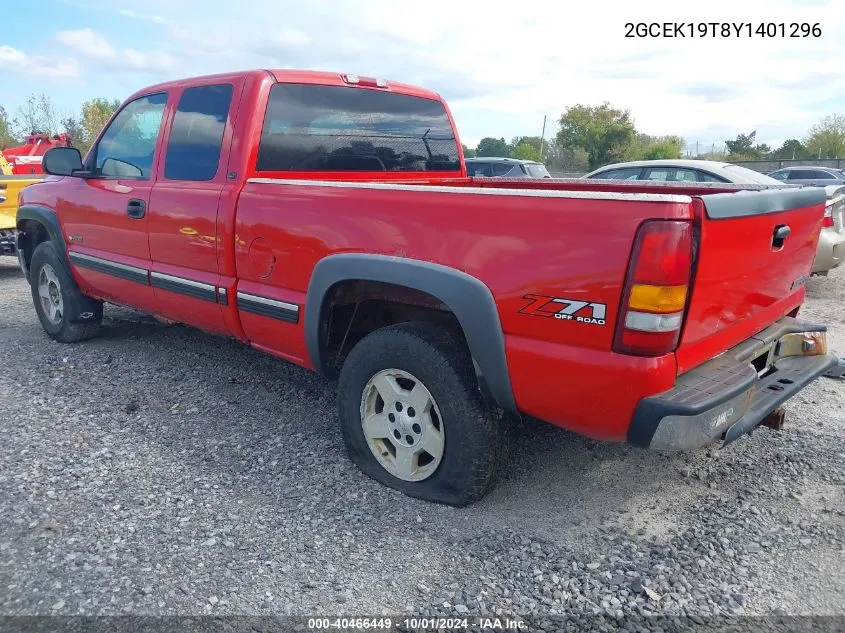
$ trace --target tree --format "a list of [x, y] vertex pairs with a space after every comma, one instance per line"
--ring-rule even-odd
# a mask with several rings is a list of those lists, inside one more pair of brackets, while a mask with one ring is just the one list
[[750, 135], [739, 134], [734, 141], [726, 141], [728, 159], [732, 161], [741, 160], [760, 160], [770, 157], [772, 150], [767, 144], [759, 144], [754, 146]]
[[636, 138], [626, 151], [624, 156], [626, 160], [643, 160], [676, 159], [680, 158], [684, 146], [684, 142], [682, 138], [677, 136], [652, 136], [645, 134], [637, 134]]
[[766, 144], [759, 144], [754, 147], [755, 152], [759, 155], [761, 159], [769, 158], [772, 153], [772, 149]]
[[512, 147], [506, 142], [504, 138], [497, 139], [490, 137], [484, 137], [479, 143], [476, 149], [476, 155], [480, 157], [505, 157], [509, 156]]
[[535, 161], [538, 162], [542, 162], [542, 158], [540, 154], [539, 148], [536, 148], [527, 142], [521, 142], [510, 152], [510, 157], [515, 159]]
[[120, 107], [120, 100], [111, 100], [100, 98], [94, 98], [94, 99], [84, 102], [81, 109], [81, 115], [80, 122], [82, 130], [82, 137], [76, 141], [76, 145], [83, 153], [89, 149], [113, 113]]
[[560, 146], [570, 148], [581, 147], [587, 152], [591, 169], [623, 158], [626, 149], [635, 141], [636, 133], [629, 111], [613, 108], [606, 102], [599, 106], [592, 107], [579, 104], [569, 108], [559, 119], [559, 129], [557, 140]]
[[779, 160], [798, 159], [805, 159], [810, 157], [806, 147], [797, 139], [789, 139], [784, 142], [780, 148], [772, 152], [771, 158]]
[[732, 158], [736, 155], [749, 155], [753, 153], [753, 141], [749, 135], [738, 134], [735, 140], [731, 141], [730, 140], [726, 141], [727, 151], [728, 155]]
[[82, 151], [79, 140], [83, 137], [83, 131], [80, 123], [74, 116], [69, 116], [61, 119], [61, 126], [70, 137], [72, 144]]
[[0, 105], [0, 148], [18, 145], [18, 141], [12, 131], [12, 123], [9, 119], [6, 110]]
[[19, 108], [15, 122], [16, 131], [18, 136], [27, 136], [31, 134], [42, 133], [52, 135], [58, 132], [58, 121], [52, 101], [46, 94], [37, 95], [32, 94], [27, 100], [24, 106]]
[[[511, 143], [511, 147], [515, 148], [522, 144], [525, 144], [535, 149], [539, 153], [541, 146], [541, 138], [538, 136], [517, 136], [512, 139]], [[548, 142], [546, 140], [546, 145]]]
[[582, 147], [568, 148], [560, 146], [556, 139], [551, 139], [546, 145], [544, 150], [546, 167], [551, 171], [567, 173], [578, 173], [582, 174], [589, 171], [589, 157], [586, 151]]
[[823, 118], [820, 122], [811, 128], [805, 143], [807, 150], [812, 157], [831, 158], [845, 157], [845, 115], [835, 114]]
[[474, 149], [469, 148], [464, 144], [462, 144], [463, 153], [465, 158], [469, 158], [477, 156], [476, 155], [476, 150]]

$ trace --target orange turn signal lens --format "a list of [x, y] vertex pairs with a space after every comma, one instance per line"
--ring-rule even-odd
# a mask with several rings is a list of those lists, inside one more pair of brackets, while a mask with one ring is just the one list
[[669, 286], [659, 286], [643, 284], [632, 284], [628, 305], [629, 309], [660, 313], [671, 313], [683, 311], [686, 303], [687, 285]]

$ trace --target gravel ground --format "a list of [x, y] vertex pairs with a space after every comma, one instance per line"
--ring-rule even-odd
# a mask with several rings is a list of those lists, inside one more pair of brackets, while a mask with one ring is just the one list
[[[845, 615], [845, 382], [822, 378], [788, 403], [789, 419], [783, 433], [763, 428], [726, 449], [671, 456], [588, 440], [542, 424], [522, 424], [516, 431], [514, 455], [504, 481], [480, 503], [465, 509], [442, 507], [407, 498], [366, 478], [346, 459], [335, 421], [334, 385], [310, 373], [229, 341], [179, 326], [166, 326], [127, 310], [106, 306], [105, 332], [96, 340], [70, 346], [51, 342], [37, 323], [27, 286], [11, 258], [0, 258], [0, 508], [0, 614], [314, 615], [325, 614], [520, 615], [537, 630], [567, 630], [578, 624], [614, 628], [619, 617], [641, 615], [686, 616], [691, 623], [721, 615]], [[834, 348], [845, 353], [845, 269], [810, 281], [803, 317], [829, 323]]]

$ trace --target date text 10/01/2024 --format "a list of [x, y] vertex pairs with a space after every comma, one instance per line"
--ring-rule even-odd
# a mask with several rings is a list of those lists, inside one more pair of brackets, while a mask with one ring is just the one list
[[819, 23], [780, 23], [710, 22], [669, 22], [635, 23], [629, 22], [624, 25], [626, 38], [727, 38], [731, 37], [794, 38], [821, 37], [822, 31]]

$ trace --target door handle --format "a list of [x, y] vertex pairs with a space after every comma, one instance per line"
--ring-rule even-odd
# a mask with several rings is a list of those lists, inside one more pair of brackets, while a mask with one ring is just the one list
[[146, 209], [146, 205], [144, 201], [139, 199], [129, 199], [127, 206], [127, 216], [134, 219], [142, 219], [145, 215]]
[[791, 228], [787, 225], [779, 225], [775, 227], [772, 242], [772, 246], [775, 248], [782, 248], [786, 239], [791, 233]]

